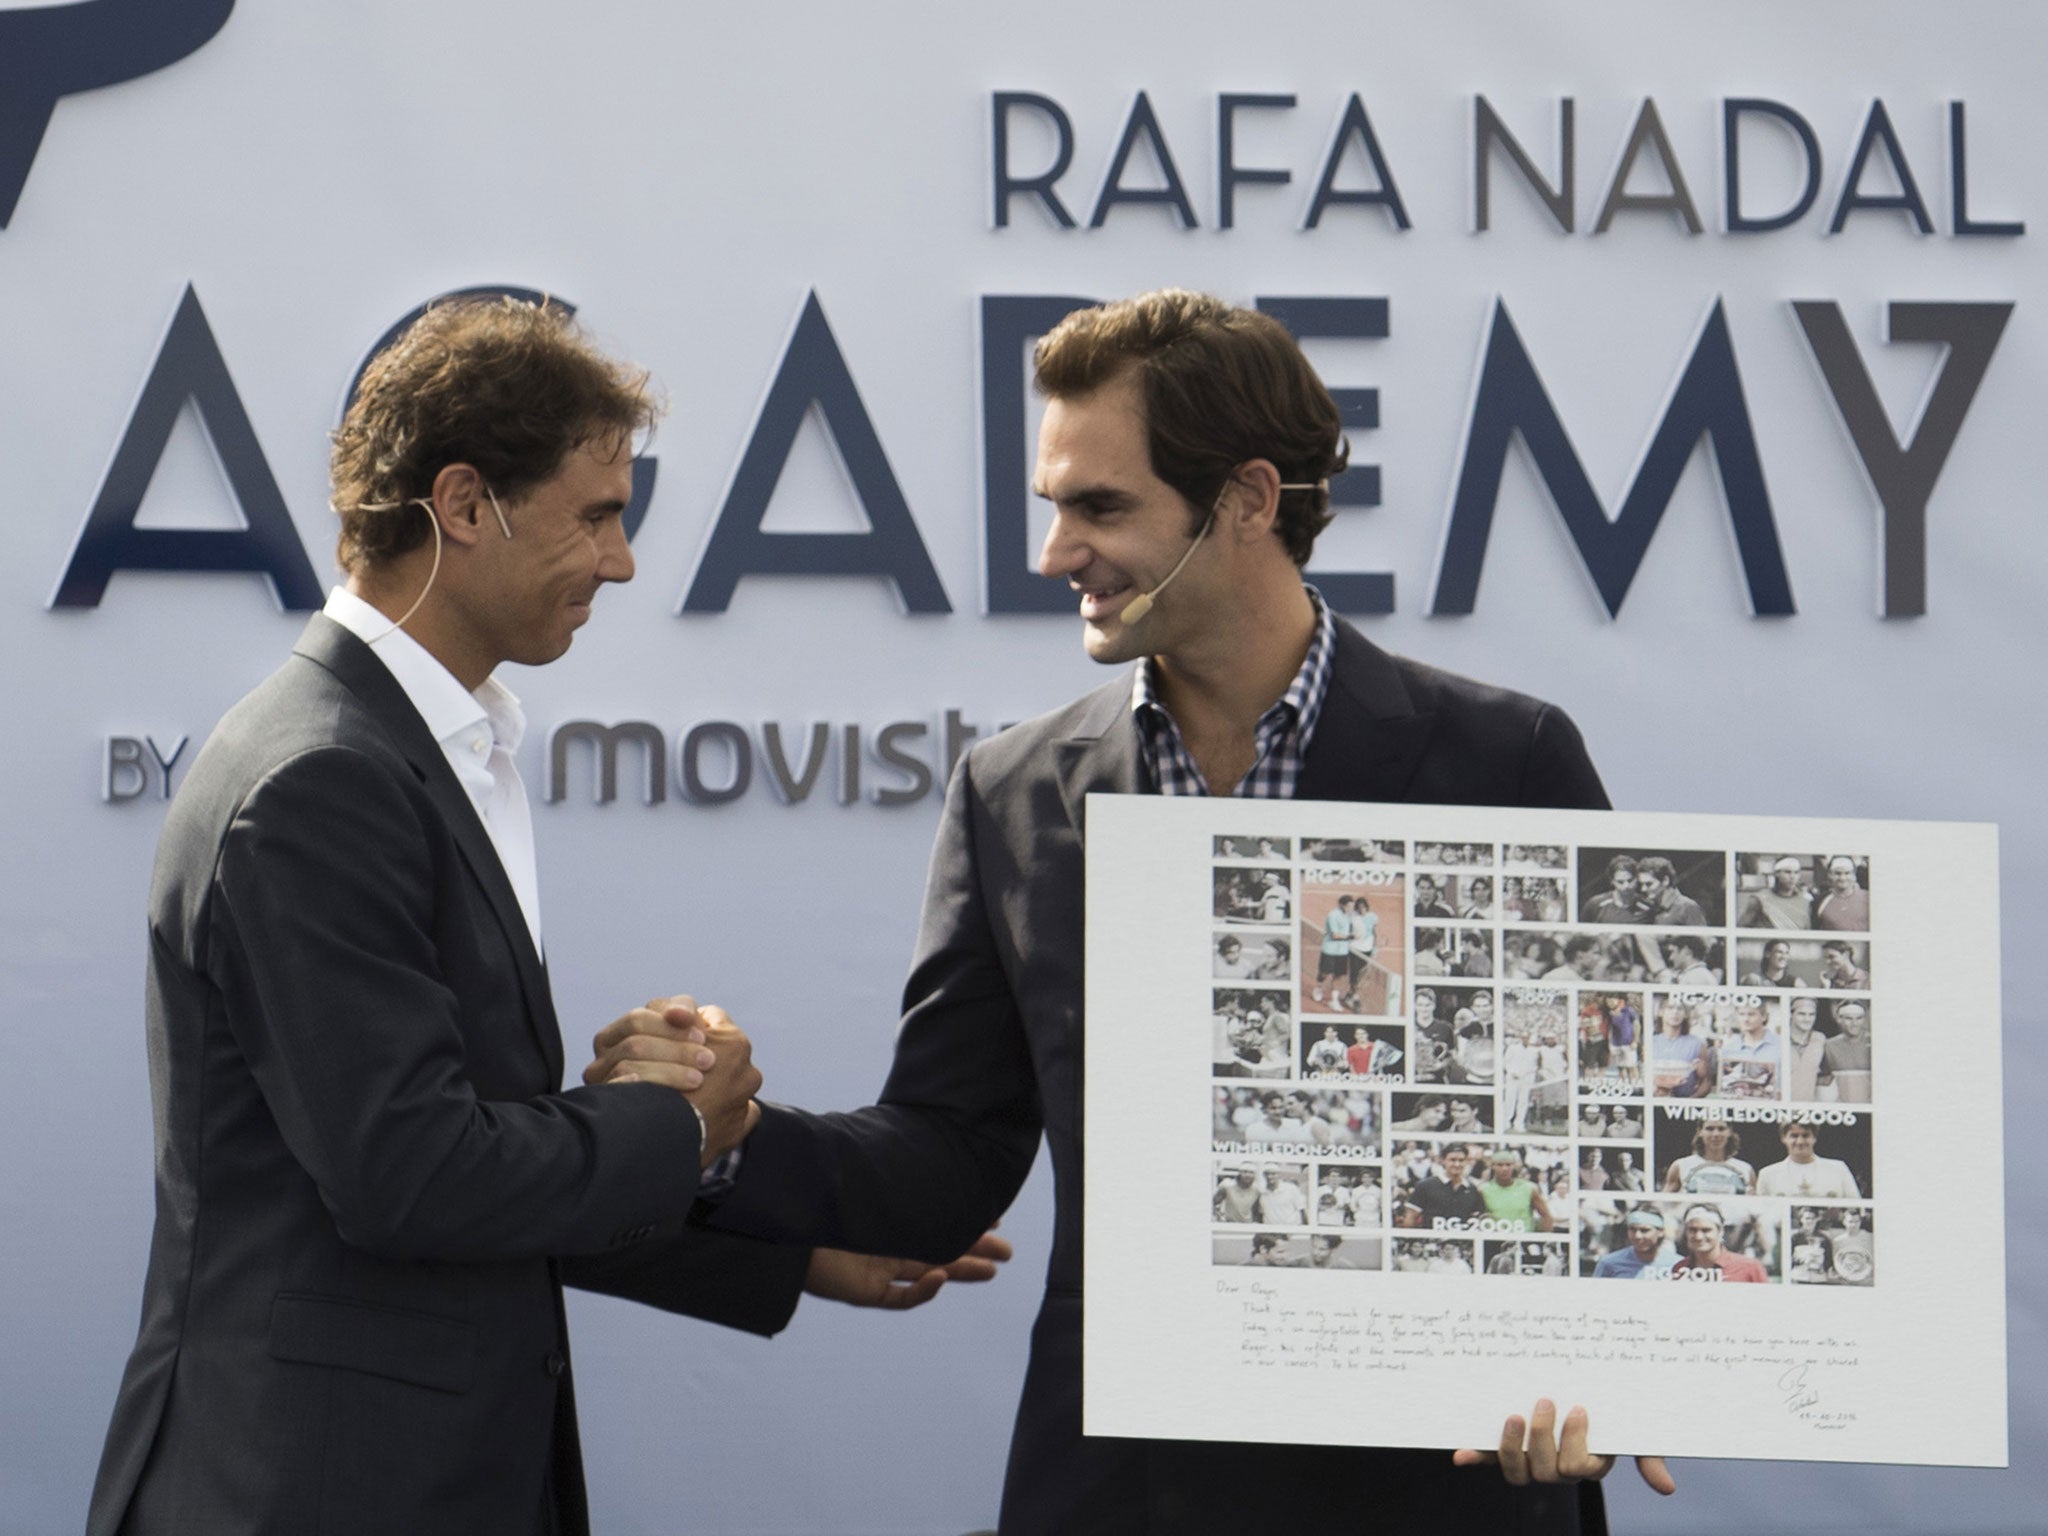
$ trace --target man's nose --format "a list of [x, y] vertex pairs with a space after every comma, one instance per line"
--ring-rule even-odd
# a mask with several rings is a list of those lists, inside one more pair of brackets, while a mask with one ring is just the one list
[[1038, 568], [1042, 575], [1055, 578], [1070, 576], [1084, 568], [1094, 557], [1085, 539], [1079, 536], [1065, 515], [1056, 510], [1039, 555]]

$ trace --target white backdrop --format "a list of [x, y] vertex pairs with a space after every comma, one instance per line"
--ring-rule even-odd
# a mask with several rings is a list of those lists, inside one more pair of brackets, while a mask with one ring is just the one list
[[[2027, 955], [2043, 924], [2039, 611], [2042, 343], [2040, 18], [2036, 5], [1533, 4], [1229, 6], [696, 5], [243, 0], [215, 39], [162, 72], [62, 100], [0, 242], [0, 640], [6, 662], [0, 1040], [0, 1533], [76, 1528], [135, 1318], [150, 1217], [150, 1124], [141, 1032], [144, 891], [162, 798], [102, 799], [106, 737], [192, 738], [285, 653], [299, 626], [259, 575], [120, 571], [97, 607], [49, 607], [185, 288], [192, 285], [315, 572], [331, 575], [323, 441], [361, 354], [402, 313], [443, 290], [506, 282], [566, 295], [607, 343], [653, 367], [673, 402], [633, 587], [608, 593], [569, 659], [513, 680], [538, 728], [524, 770], [538, 788], [546, 730], [572, 718], [654, 721], [670, 742], [699, 721], [859, 724], [1021, 719], [1094, 683], [1071, 619], [984, 612], [981, 302], [985, 295], [1115, 295], [1172, 282], [1230, 295], [1385, 298], [1387, 336], [1311, 343], [1332, 384], [1379, 390], [1379, 426], [1354, 433], [1355, 461], [1380, 467], [1383, 507], [1344, 513], [1319, 566], [1394, 574], [1396, 611], [1363, 621], [1381, 643], [1565, 703], [1624, 808], [2000, 821], [2007, 916], [2007, 1106], [2022, 1170], [2048, 1048]], [[584, 1434], [599, 1529], [613, 1533], [954, 1532], [990, 1522], [1050, 1217], [1037, 1180], [1011, 1217], [1016, 1273], [904, 1319], [811, 1308], [770, 1344], [582, 1297], [574, 1307]], [[650, 992], [686, 988], [726, 1003], [754, 1033], [773, 1095], [824, 1108], [865, 1102], [884, 1071], [936, 802], [839, 804], [836, 757], [818, 792], [785, 806], [765, 779], [725, 806], [592, 799], [580, 759], [560, 803], [536, 807], [550, 951], [573, 1064], [590, 1029]], [[1505, 304], [1602, 505], [1618, 509], [1715, 300], [1722, 302], [1797, 614], [1752, 617], [1714, 465], [1695, 454], [1619, 610], [1610, 618], [1526, 453], [1511, 453], [1473, 612], [1429, 612], [1491, 315]], [[748, 576], [725, 612], [677, 615], [806, 298], [815, 291], [952, 610], [908, 616], [882, 578]], [[2008, 1202], [2014, 1472], [1685, 1465], [1681, 1499], [1657, 1504], [1618, 1481], [1618, 1523], [1637, 1530], [2019, 1531], [2048, 1498], [2044, 1198], [2022, 1173]], [[1879, 617], [1878, 503], [1789, 304], [1836, 302], [1895, 426], [1914, 423], [1941, 354], [1884, 341], [1882, 306], [1903, 299], [2016, 305], [1928, 507], [1925, 616]], [[1822, 160], [1814, 208], [1778, 232], [1728, 233], [1722, 191], [1722, 101], [1778, 101], [1811, 124]], [[994, 93], [1042, 94], [1072, 121], [1067, 230], [1024, 196], [994, 225]], [[1490, 229], [1473, 230], [1473, 98], [1482, 96], [1554, 181], [1561, 97], [1577, 103], [1574, 233], [1494, 153]], [[243, 517], [194, 414], [186, 411], [143, 501], [140, 525], [236, 528]], [[779, 480], [768, 530], [859, 532], [867, 517], [815, 412]], [[1141, 90], [1199, 223], [1129, 200], [1086, 225]], [[1648, 97], [1705, 228], [1638, 204], [1592, 230]], [[1302, 227], [1351, 94], [1363, 102], [1409, 227], [1381, 204], [1335, 203]], [[1866, 205], [1826, 232], [1877, 99], [1934, 227]], [[1795, 137], [1757, 118], [1741, 138], [1746, 213], [1787, 209], [1802, 187]], [[1237, 115], [1237, 162], [1293, 178], [1237, 188], [1234, 228], [1218, 227], [1219, 94], [1293, 95]], [[2026, 234], [1956, 234], [1948, 103], [1966, 103], [1969, 217], [2029, 223]], [[1982, 1154], [1965, 1104], [1927, 1125], [1927, 1151], [1966, 1177]], [[1046, 113], [1013, 114], [1012, 170], [1051, 163]], [[1882, 148], [1851, 189], [1867, 204], [1904, 193]], [[1630, 196], [1669, 193], [1654, 146], [1627, 167]], [[1929, 1210], [1920, 1236], [1970, 1263], [1971, 1236]], [[1381, 184], [1354, 136], [1333, 185]], [[1120, 185], [1163, 186], [1151, 148], [1138, 149]], [[863, 789], [903, 780], [869, 759]]]

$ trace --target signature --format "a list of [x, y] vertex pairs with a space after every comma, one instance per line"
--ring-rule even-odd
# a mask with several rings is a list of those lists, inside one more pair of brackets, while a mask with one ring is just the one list
[[1813, 1362], [1807, 1362], [1786, 1370], [1777, 1381], [1777, 1388], [1784, 1396], [1784, 1405], [1788, 1413], [1796, 1413], [1819, 1404], [1820, 1393], [1806, 1385]]

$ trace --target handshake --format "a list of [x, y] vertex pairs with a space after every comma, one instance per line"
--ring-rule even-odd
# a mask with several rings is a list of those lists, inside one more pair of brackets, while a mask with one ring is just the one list
[[[754, 1099], [764, 1080], [751, 1061], [751, 1041], [720, 1008], [680, 995], [654, 999], [605, 1026], [593, 1039], [594, 1060], [582, 1072], [585, 1084], [651, 1082], [677, 1090], [697, 1109], [705, 1126], [699, 1165], [705, 1170], [743, 1141], [759, 1121], [760, 1110]], [[949, 1280], [977, 1282], [992, 1279], [1013, 1250], [991, 1230], [951, 1264], [942, 1265], [821, 1248], [812, 1250], [804, 1286], [812, 1294], [858, 1306], [905, 1310], [924, 1304]]]
[[593, 1039], [594, 1060], [582, 1072], [585, 1084], [649, 1082], [675, 1089], [697, 1109], [705, 1126], [700, 1164], [706, 1168], [742, 1142], [759, 1120], [760, 1110], [754, 1100], [763, 1085], [762, 1073], [751, 1062], [751, 1041], [715, 1004], [700, 1008], [690, 995], [652, 999], [601, 1029]]

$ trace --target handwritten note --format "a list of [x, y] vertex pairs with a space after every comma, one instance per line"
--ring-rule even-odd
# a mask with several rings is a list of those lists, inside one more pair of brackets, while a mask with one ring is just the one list
[[1219, 1303], [1236, 1324], [1236, 1359], [1256, 1369], [1395, 1372], [1461, 1358], [1735, 1371], [1769, 1369], [1783, 1390], [1787, 1408], [1809, 1423], [1820, 1420], [1816, 1382], [1827, 1373], [1854, 1372], [1862, 1362], [1857, 1341], [1832, 1334], [1802, 1337], [1762, 1333], [1727, 1336], [1703, 1327], [1671, 1327], [1644, 1316], [1600, 1314], [1578, 1309], [1499, 1305], [1447, 1305], [1408, 1309], [1358, 1304], [1311, 1304], [1288, 1299], [1278, 1283], [1225, 1276], [1214, 1280]]

